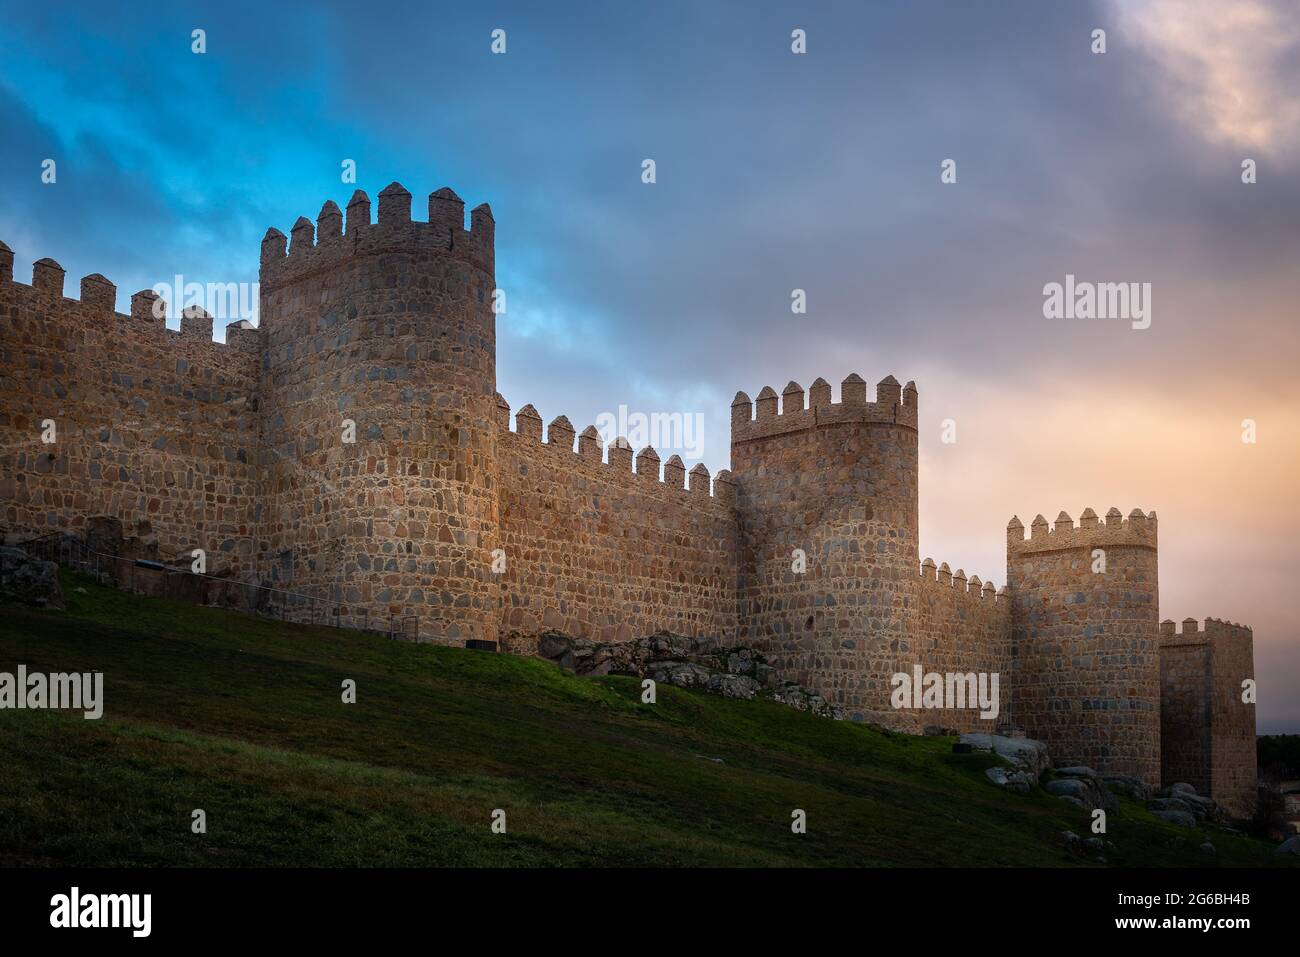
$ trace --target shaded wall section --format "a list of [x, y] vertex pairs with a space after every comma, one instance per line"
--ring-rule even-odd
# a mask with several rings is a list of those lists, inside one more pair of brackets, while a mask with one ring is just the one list
[[506, 650], [534, 654], [540, 633], [549, 629], [599, 641], [624, 641], [662, 631], [734, 642], [736, 634], [736, 547], [735, 490], [725, 470], [712, 481], [702, 465], [692, 470], [687, 488], [682, 462], [675, 456], [662, 465], [655, 450], [646, 447], [636, 457], [624, 441], [610, 443], [607, 463], [595, 428], [586, 429], [574, 447], [575, 433], [565, 416], [551, 422], [543, 443], [541, 419], [530, 405], [518, 410], [515, 431], [509, 430], [509, 409], [502, 400], [498, 412], [500, 535], [505, 567], [499, 574], [501, 639]]

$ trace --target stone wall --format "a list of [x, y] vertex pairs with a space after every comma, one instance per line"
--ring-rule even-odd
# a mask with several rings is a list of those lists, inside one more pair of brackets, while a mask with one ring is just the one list
[[913, 606], [915, 610], [910, 626], [915, 663], [921, 665], [926, 672], [966, 674], [998, 674], [998, 717], [981, 719], [978, 708], [937, 712], [926, 710], [915, 715], [906, 725], [910, 731], [929, 724], [957, 730], [992, 733], [1010, 721], [1013, 694], [1010, 651], [1011, 600], [1005, 588], [999, 595], [991, 583], [982, 583], [976, 575], [968, 579], [962, 569], [953, 574], [945, 562], [937, 568], [931, 558], [922, 563]]
[[[1078, 529], [1063, 511], [1051, 531], [1041, 514], [1033, 521], [1030, 539], [1023, 538], [1023, 525], [1014, 517], [1008, 528], [1008, 585], [1012, 593], [1012, 648], [1015, 688], [1014, 721], [1031, 736], [1047, 743], [1056, 764], [1087, 765], [1104, 774], [1132, 775], [1154, 786], [1160, 783], [1160, 671], [1158, 641], [1157, 526], [1155, 514], [1134, 509], [1127, 520], [1113, 507], [1102, 525], [1091, 508], [1083, 512]], [[1104, 571], [1093, 571], [1100, 550], [1104, 555]]]
[[[904, 390], [891, 376], [878, 384], [875, 402], [867, 402], [865, 381], [853, 374], [842, 382], [840, 403], [832, 403], [830, 385], [819, 378], [809, 391], [807, 407], [802, 387], [792, 382], [785, 388], [780, 413], [776, 392], [764, 387], [754, 407], [743, 392], [732, 405], [732, 465], [737, 484], [740, 522], [740, 639], [762, 651], [782, 673], [859, 717], [884, 723], [902, 721], [889, 705], [890, 680], [895, 672], [910, 669], [916, 658], [910, 624], [917, 576], [917, 391], [911, 382]], [[798, 571], [798, 549], [807, 565]]]
[[1242, 680], [1253, 677], [1253, 633], [1246, 627], [1208, 617], [1202, 630], [1196, 619], [1187, 618], [1178, 632], [1172, 620], [1161, 623], [1161, 684], [1162, 774], [1165, 787], [1181, 781], [1194, 785], [1200, 793], [1211, 797], [1235, 817], [1248, 817], [1253, 813], [1257, 798], [1255, 705], [1242, 702]]
[[[196, 309], [182, 318], [180, 332], [165, 328], [165, 305], [147, 290], [133, 296], [130, 316], [115, 312], [116, 287], [97, 273], [81, 280], [79, 300], [64, 297], [64, 270], [48, 258], [34, 264], [32, 285], [13, 282], [11, 251], [0, 243], [0, 507], [6, 532], [20, 538], [63, 530], [84, 533], [92, 517], [107, 516], [120, 521], [129, 546], [140, 554], [189, 563], [191, 549], [204, 548], [209, 572], [238, 577], [257, 573], [254, 538], [257, 504], [255, 466], [258, 444], [257, 331], [233, 326], [226, 345], [212, 341], [212, 319]], [[57, 442], [42, 443], [43, 421], [53, 420]]]
[[[337, 205], [326, 202], [315, 225], [300, 217], [286, 251], [284, 234], [271, 229], [262, 243], [261, 322], [265, 345], [261, 374], [265, 437], [260, 538], [264, 566], [272, 585], [344, 603], [343, 620], [415, 616], [420, 639], [458, 643], [466, 639], [495, 640], [499, 593], [489, 567], [497, 533], [495, 438], [495, 336], [492, 215], [485, 205], [473, 211], [470, 231], [464, 228], [464, 204], [448, 189], [429, 196], [427, 223], [411, 220], [411, 194], [394, 183], [379, 194], [378, 222], [372, 222], [370, 199], [358, 190], [347, 207], [346, 231]], [[355, 443], [344, 440], [348, 421], [355, 425]]]
[[1213, 678], [1210, 646], [1203, 634], [1198, 634], [1196, 619], [1188, 619], [1183, 633], [1175, 634], [1173, 621], [1162, 622], [1160, 657], [1161, 677], [1161, 761], [1162, 785], [1166, 787], [1178, 782], [1190, 783], [1202, 795], [1211, 796], [1211, 702], [1213, 691]]
[[1242, 702], [1242, 680], [1255, 677], [1253, 663], [1253, 633], [1249, 627], [1207, 618], [1205, 627], [1213, 652], [1212, 743], [1212, 778], [1211, 796], [1234, 815], [1245, 817], [1253, 813], [1257, 800], [1257, 761], [1255, 705]]
[[[1054, 531], [1039, 515], [1027, 541], [1018, 519], [1008, 529], [1008, 593], [918, 559], [918, 390], [887, 376], [869, 403], [863, 378], [846, 377], [837, 403], [827, 381], [738, 395], [732, 407], [732, 473], [709, 474], [616, 442], [605, 451], [591, 428], [579, 436], [562, 416], [546, 432], [531, 405], [520, 409], [512, 432], [508, 407], [495, 392], [494, 229], [487, 205], [473, 210], [467, 230], [463, 202], [446, 188], [429, 195], [427, 222], [411, 219], [411, 194], [395, 183], [380, 193], [377, 222], [359, 190], [344, 213], [332, 202], [285, 234], [269, 229], [261, 248], [261, 328], [231, 323], [225, 344], [214, 343], [211, 318], [194, 310], [169, 332], [151, 292], [133, 296], [130, 316], [115, 313], [115, 287], [100, 275], [83, 278], [78, 301], [63, 297], [64, 271], [50, 259], [35, 263], [31, 286], [13, 282], [13, 253], [0, 243], [0, 504], [5, 533], [17, 538], [119, 522], [131, 551], [187, 564], [191, 548], [206, 549], [210, 574], [266, 583], [341, 605], [343, 625], [412, 616], [424, 641], [500, 640], [506, 649], [530, 654], [545, 629], [608, 642], [667, 631], [754, 646], [782, 673], [858, 717], [909, 731], [931, 724], [987, 731], [975, 711], [901, 714], [889, 705], [895, 672], [999, 673], [1003, 723], [1047, 741], [1055, 759], [1159, 783], [1163, 736], [1166, 773], [1207, 788], [1225, 807], [1254, 802], [1254, 712], [1240, 703], [1240, 682], [1252, 669], [1250, 629], [1218, 622], [1159, 656], [1155, 514], [1059, 516]], [[40, 442], [46, 419], [58, 430], [54, 445]], [[1106, 571], [1091, 571], [1096, 548], [1106, 551]], [[1161, 735], [1161, 686], [1169, 705]]]
[[714, 479], [711, 496], [709, 472], [700, 464], [691, 471], [687, 488], [682, 461], [675, 455], [664, 466], [652, 448], [635, 456], [625, 442], [611, 442], [606, 463], [596, 429], [586, 429], [574, 447], [574, 429], [563, 415], [550, 423], [543, 443], [541, 419], [530, 405], [516, 414], [516, 431], [509, 429], [509, 409], [502, 400], [498, 412], [500, 539], [506, 566], [498, 576], [501, 592], [500, 631], [505, 649], [532, 655], [541, 631], [555, 629], [571, 636], [607, 642], [632, 640], [661, 631], [733, 642], [736, 634], [736, 547], [735, 491], [725, 470]]

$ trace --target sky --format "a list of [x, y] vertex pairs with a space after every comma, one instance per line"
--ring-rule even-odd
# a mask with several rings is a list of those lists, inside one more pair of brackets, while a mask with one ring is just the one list
[[[1300, 634], [1293, 576], [1299, 574], [1300, 340], [1300, 7], [1295, 0], [1134, 0], [776, 4], [774, 3], [563, 4], [319, 3], [309, 5], [133, 3], [127, 9], [6, 3], [0, 42], [0, 238], [15, 250], [17, 280], [45, 255], [65, 266], [72, 296], [82, 275], [99, 271], [118, 285], [121, 312], [133, 291], [172, 281], [255, 282], [261, 234], [317, 214], [323, 201], [401, 181], [417, 198], [449, 185], [471, 206], [490, 202], [497, 224], [497, 280], [508, 300], [498, 324], [498, 388], [515, 409], [532, 402], [546, 421], [564, 413], [578, 430], [619, 410], [700, 417], [702, 446], [664, 449], [717, 470], [729, 466], [729, 406], [734, 394], [816, 379], [915, 380], [920, 392], [921, 554], [1003, 585], [1007, 519], [1140, 507], [1159, 513], [1161, 618], [1218, 617], [1254, 627], [1259, 730], [1300, 732]], [[1044, 287], [1067, 279], [1150, 288], [1150, 320], [1045, 317]], [[791, 311], [793, 289], [806, 291], [807, 312]], [[344, 160], [356, 162], [356, 186], [341, 181]], [[56, 160], [56, 182], [41, 182], [43, 160]], [[805, 30], [806, 53], [792, 52], [792, 30]], [[206, 53], [193, 53], [193, 30], [205, 30]], [[505, 30], [505, 53], [490, 50], [495, 29]], [[1243, 183], [1243, 161], [1253, 160], [1256, 182]], [[655, 182], [643, 182], [644, 160], [655, 160]]]

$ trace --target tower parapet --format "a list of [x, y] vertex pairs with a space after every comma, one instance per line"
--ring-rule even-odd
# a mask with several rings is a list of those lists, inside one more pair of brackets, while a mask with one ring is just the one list
[[342, 214], [334, 201], [325, 202], [314, 225], [307, 217], [298, 217], [287, 244], [283, 233], [272, 227], [262, 241], [261, 266], [261, 287], [273, 289], [356, 259], [398, 252], [460, 261], [490, 276], [494, 274], [494, 220], [487, 203], [472, 210], [469, 230], [464, 227], [463, 204], [450, 189], [442, 188], [429, 196], [429, 221], [412, 220], [410, 192], [395, 182], [379, 193], [378, 221], [371, 222], [372, 203], [366, 193], [357, 189], [347, 206], [347, 233], [342, 232]]
[[1103, 548], [1107, 546], [1157, 547], [1157, 517], [1155, 512], [1145, 513], [1135, 508], [1126, 519], [1117, 508], [1110, 509], [1103, 524], [1092, 509], [1088, 507], [1082, 514], [1077, 528], [1070, 516], [1062, 510], [1051, 528], [1043, 515], [1037, 515], [1031, 524], [1029, 538], [1024, 537], [1024, 525], [1014, 515], [1008, 525], [1008, 558], [1054, 551], [1084, 548]]
[[829, 425], [865, 423], [917, 428], [917, 392], [914, 382], [902, 388], [891, 375], [877, 385], [875, 402], [866, 401], [866, 382], [852, 373], [841, 384], [841, 402], [831, 402], [831, 386], [819, 376], [808, 393], [809, 401], [805, 406], [805, 392], [797, 382], [791, 381], [782, 392], [779, 411], [777, 393], [770, 387], [764, 387], [754, 404], [744, 392], [739, 392], [732, 404], [732, 444]]

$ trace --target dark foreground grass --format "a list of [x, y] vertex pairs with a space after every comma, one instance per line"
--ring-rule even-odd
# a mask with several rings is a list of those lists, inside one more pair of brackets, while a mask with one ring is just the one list
[[[377, 635], [296, 625], [127, 595], [66, 575], [67, 612], [0, 606], [0, 670], [104, 672], [105, 718], [94, 722], [66, 713], [0, 710], [0, 864], [102, 865], [677, 866], [1104, 866], [1063, 847], [1061, 830], [1088, 835], [1088, 817], [1041, 793], [1013, 796], [987, 784], [983, 772], [995, 757], [951, 754], [952, 739], [892, 736], [872, 728], [815, 718], [767, 701], [737, 702], [660, 685], [657, 705], [641, 705], [639, 681], [629, 678], [578, 679], [544, 662], [487, 653], [393, 642]], [[1162, 823], [1128, 801], [1110, 820], [1108, 865], [1285, 865], [1267, 844], [1215, 831], [1191, 832]], [[791, 833], [791, 811], [807, 812], [807, 834]], [[206, 811], [208, 833], [191, 833], [192, 810]], [[492, 811], [506, 811], [507, 834], [490, 832]], [[356, 681], [357, 703], [341, 703], [343, 680]], [[1207, 836], [1218, 847], [1213, 859], [1196, 850]]]

